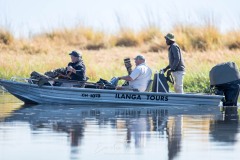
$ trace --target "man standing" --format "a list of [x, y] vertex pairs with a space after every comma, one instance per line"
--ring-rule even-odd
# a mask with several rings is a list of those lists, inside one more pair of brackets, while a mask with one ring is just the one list
[[175, 39], [173, 34], [169, 33], [165, 36], [166, 42], [166, 44], [169, 45], [168, 54], [169, 61], [169, 65], [165, 68], [162, 70], [165, 72], [168, 70], [172, 73], [174, 81], [174, 89], [176, 93], [183, 93], [183, 79], [185, 72], [185, 67], [184, 62], [181, 51], [179, 47], [175, 42]]
[[129, 82], [129, 86], [120, 86], [116, 88], [118, 89], [136, 89], [141, 92], [145, 91], [147, 87], [149, 80], [151, 79], [152, 73], [151, 69], [145, 64], [145, 57], [141, 55], [139, 55], [134, 58], [136, 66], [136, 67], [132, 72], [130, 75], [119, 77], [117, 78], [120, 80], [122, 79], [127, 81]]

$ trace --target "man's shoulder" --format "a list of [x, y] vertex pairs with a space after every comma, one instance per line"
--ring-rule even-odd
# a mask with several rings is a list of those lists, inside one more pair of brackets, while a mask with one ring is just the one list
[[80, 61], [76, 63], [76, 66], [84, 66], [84, 63], [81, 61]]
[[177, 52], [181, 51], [179, 46], [177, 45], [179, 44], [173, 43], [169, 48], [171, 52]]
[[139, 68], [150, 68], [145, 64], [147, 63], [143, 63], [137, 66], [141, 67]]
[[143, 63], [139, 65], [135, 68], [136, 72], [142, 72], [142, 70], [147, 70], [145, 69], [150, 70], [151, 70], [150, 66], [149, 68], [145, 63]]
[[143, 67], [145, 66], [142, 64], [140, 64], [136, 66], [134, 70], [141, 70], [142, 66]]
[[170, 46], [171, 49], [172, 47], [175, 48], [179, 48], [178, 44], [176, 43], [174, 43], [171, 45]]
[[131, 74], [137, 74], [141, 73], [143, 65], [142, 67], [141, 63], [140, 65], [136, 66], [133, 70]]

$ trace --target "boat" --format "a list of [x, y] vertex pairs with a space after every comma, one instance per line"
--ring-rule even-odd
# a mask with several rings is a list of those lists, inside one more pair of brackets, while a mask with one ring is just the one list
[[218, 95], [202, 94], [196, 93], [185, 93], [183, 94], [167, 92], [140, 92], [132, 90], [130, 91], [116, 90], [100, 88], [96, 88], [74, 87], [65, 86], [43, 85], [39, 85], [26, 78], [16, 78], [16, 77], [9, 80], [4, 79], [0, 79], [0, 84], [10, 93], [22, 101], [26, 104], [59, 104], [70, 105], [93, 104], [108, 104], [141, 105], [174, 106], [220, 106], [223, 96]]

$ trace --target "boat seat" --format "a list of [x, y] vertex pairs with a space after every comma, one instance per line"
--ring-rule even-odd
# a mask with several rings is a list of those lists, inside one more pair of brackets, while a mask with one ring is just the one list
[[150, 91], [153, 80], [150, 79], [148, 82], [147, 87], [145, 91], [145, 92], [149, 92]]

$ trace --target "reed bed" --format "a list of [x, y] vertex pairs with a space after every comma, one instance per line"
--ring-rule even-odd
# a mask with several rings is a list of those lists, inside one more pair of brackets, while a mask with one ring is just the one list
[[[37, 71], [43, 73], [50, 70], [66, 66], [70, 59], [68, 53], [72, 50], [80, 50], [83, 55], [83, 59], [87, 68], [87, 76], [94, 82], [101, 78], [109, 80], [113, 77], [127, 74], [123, 61], [126, 57], [134, 58], [138, 54], [142, 54], [146, 57], [148, 65], [152, 68], [153, 72], [158, 71], [168, 64], [167, 49], [164, 38], [165, 34], [155, 27], [146, 28], [138, 32], [133, 31], [129, 29], [124, 29], [114, 34], [109, 34], [94, 30], [90, 28], [82, 27], [77, 28], [57, 30], [51, 32], [33, 36], [29, 39], [17, 39], [13, 37], [11, 33], [3, 29], [0, 29], [0, 78], [9, 78], [13, 76], [29, 77], [31, 71]], [[172, 31], [175, 35], [178, 43], [182, 49], [186, 65], [186, 74], [184, 82], [184, 88], [186, 92], [209, 92], [209, 79], [208, 75], [211, 68], [216, 64], [229, 61], [234, 61], [240, 67], [240, 31], [234, 31], [226, 33], [220, 33], [216, 27], [212, 26], [195, 27], [193, 26], [179, 26], [174, 27]], [[133, 59], [132, 61], [133, 67], [135, 66]]]

